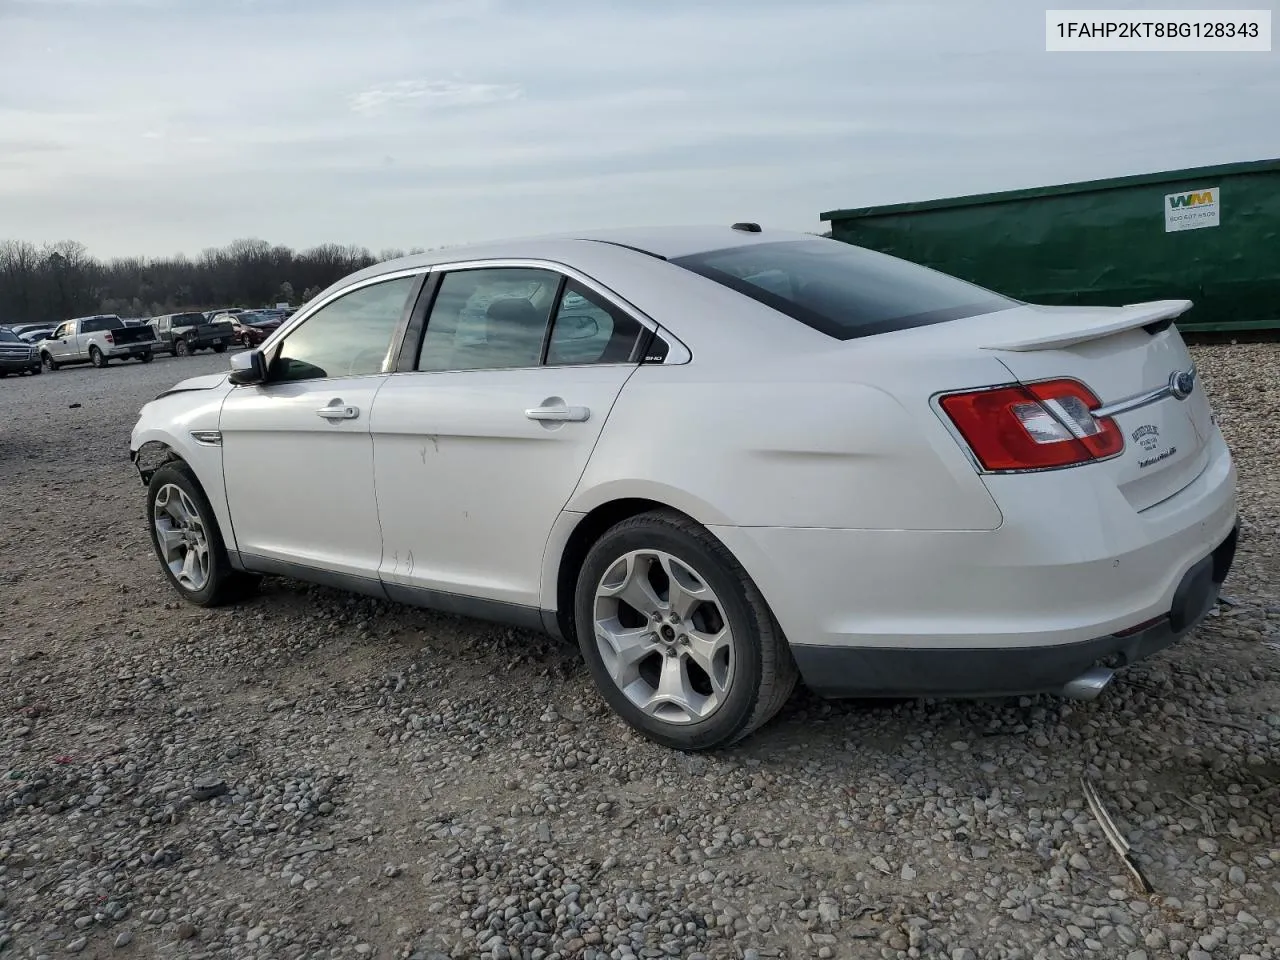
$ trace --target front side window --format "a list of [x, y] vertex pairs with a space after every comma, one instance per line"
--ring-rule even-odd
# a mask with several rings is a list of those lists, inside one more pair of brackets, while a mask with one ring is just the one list
[[554, 319], [546, 357], [546, 365], [563, 365], [628, 362], [637, 341], [644, 331], [642, 325], [632, 317], [618, 309], [578, 282], [570, 280], [566, 284]]
[[400, 321], [407, 299], [417, 280], [411, 276], [373, 284], [350, 292], [320, 308], [284, 339], [271, 367], [270, 380], [301, 380], [368, 375], [382, 372], [394, 334]]
[[51, 335], [51, 339], [63, 339], [71, 335], [71, 324], [64, 324], [56, 329], [54, 333]]
[[561, 287], [562, 277], [553, 271], [528, 268], [484, 268], [449, 272], [442, 279], [428, 318], [416, 368], [421, 371], [500, 369], [539, 366], [547, 327]]
[[756, 243], [673, 259], [672, 263], [720, 283], [838, 340], [845, 340], [958, 319], [1017, 307], [1018, 302], [967, 282], [911, 262], [834, 240], [816, 238], [809, 240]]

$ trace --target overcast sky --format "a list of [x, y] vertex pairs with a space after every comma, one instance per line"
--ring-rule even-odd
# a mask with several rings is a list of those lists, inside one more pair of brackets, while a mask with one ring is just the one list
[[[714, 0], [0, 0], [0, 238], [81, 240], [97, 255], [189, 253], [245, 236], [301, 247], [327, 241], [383, 247], [436, 246], [487, 238], [603, 226], [756, 220], [778, 227], [817, 230], [822, 210], [1280, 156], [1280, 54], [1049, 54], [1044, 51], [1044, 5], [1024, 0]], [[1217, 6], [1274, 9], [1276, 0]]]

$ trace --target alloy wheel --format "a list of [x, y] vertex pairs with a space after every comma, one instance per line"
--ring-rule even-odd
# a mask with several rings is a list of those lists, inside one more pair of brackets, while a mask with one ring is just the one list
[[637, 708], [656, 719], [673, 724], [688, 724], [703, 721], [715, 713], [727, 698], [734, 676], [734, 639], [721, 602], [704, 578], [687, 563], [661, 550], [636, 550], [623, 555], [608, 568], [597, 586], [593, 606], [596, 644], [610, 679]]
[[203, 589], [208, 582], [210, 575], [211, 559], [208, 538], [198, 511], [188, 494], [175, 484], [169, 483], [157, 490], [153, 503], [153, 521], [162, 560], [182, 587], [193, 592]]

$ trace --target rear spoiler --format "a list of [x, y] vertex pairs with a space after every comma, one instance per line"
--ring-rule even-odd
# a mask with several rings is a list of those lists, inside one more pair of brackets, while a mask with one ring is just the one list
[[1022, 352], [1061, 348], [1101, 338], [1163, 321], [1171, 321], [1186, 312], [1194, 304], [1189, 300], [1165, 300], [1113, 307], [1032, 307], [1038, 311], [1043, 311], [1043, 323], [1036, 325], [1038, 329], [1030, 330], [1025, 337], [984, 345], [983, 349]]

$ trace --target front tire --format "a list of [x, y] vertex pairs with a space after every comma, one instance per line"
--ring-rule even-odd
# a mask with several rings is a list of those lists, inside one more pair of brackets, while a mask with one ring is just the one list
[[97, 346], [90, 346], [89, 357], [91, 362], [94, 367], [102, 368], [106, 367], [109, 361]]
[[59, 369], [60, 364], [53, 359], [50, 353], [44, 352], [41, 356], [42, 363], [49, 371], [55, 371]]
[[255, 578], [234, 569], [230, 564], [214, 513], [201, 487], [188, 466], [181, 462], [166, 464], [154, 473], [148, 485], [148, 522], [152, 543], [166, 578], [184, 599], [198, 606], [213, 607], [239, 598], [257, 582]]
[[141, 363], [149, 363], [153, 361], [154, 357], [153, 353], [148, 352], [144, 354], [140, 355], [139, 359]]
[[631, 727], [655, 742], [687, 752], [725, 747], [750, 734], [777, 714], [795, 687], [798, 671], [781, 630], [756, 586], [730, 552], [698, 523], [672, 511], [654, 511], [623, 521], [606, 532], [589, 552], [580, 571], [575, 594], [575, 619], [579, 645], [596, 685], [607, 702]]
[[174, 356], [185, 357], [190, 355], [190, 348], [186, 340], [179, 339], [174, 341], [173, 350]]

